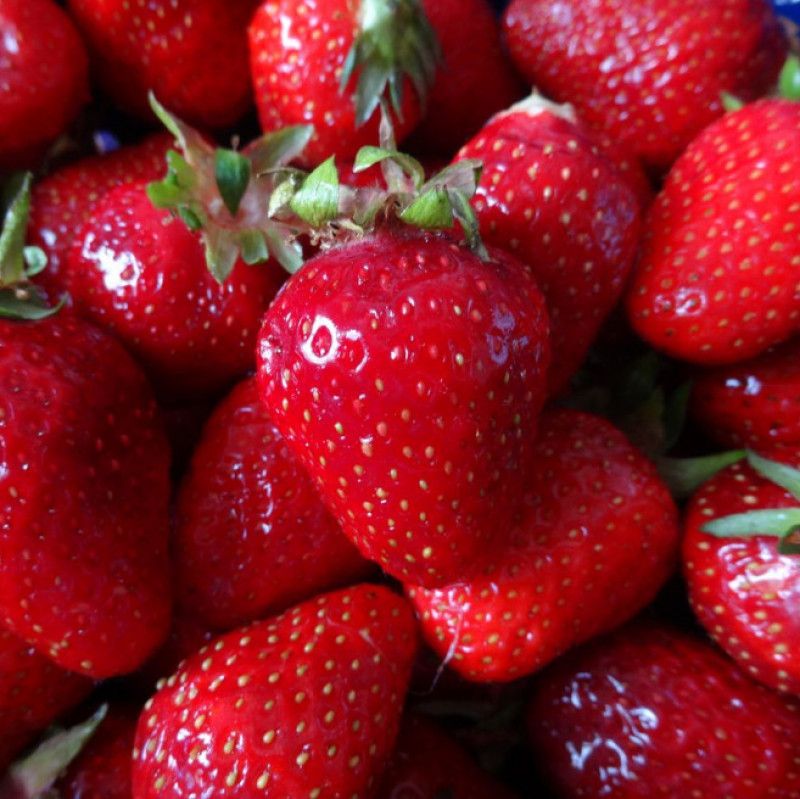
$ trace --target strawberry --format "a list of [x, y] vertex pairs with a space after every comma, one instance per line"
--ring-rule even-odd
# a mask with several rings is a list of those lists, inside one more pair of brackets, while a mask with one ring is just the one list
[[[683, 563], [692, 605], [700, 620], [717, 642], [755, 678], [782, 691], [800, 692], [800, 659], [797, 654], [800, 635], [797, 598], [800, 594], [800, 566], [791, 537], [781, 538], [784, 533], [792, 533], [800, 522], [800, 449], [794, 447], [774, 452], [775, 462], [750, 454], [750, 465], [738, 463], [729, 467], [707, 482], [693, 497], [687, 509], [683, 550]], [[794, 485], [773, 477], [776, 469], [794, 475]], [[787, 471], [781, 464], [793, 467]]]
[[33, 164], [42, 156], [49, 145], [64, 132], [88, 97], [88, 60], [81, 39], [64, 11], [53, 0], [3, 0], [0, 10], [0, 136], [0, 169], [16, 169]]
[[251, 106], [251, 94], [246, 45], [246, 28], [256, 0], [172, 0], [158, 3], [120, 2], [116, 0], [68, 0], [68, 6], [89, 45], [94, 62], [94, 76], [112, 101], [124, 110], [145, 119], [153, 117], [147, 102], [148, 91], [153, 91], [164, 103], [195, 124], [208, 128], [225, 128], [237, 122]]
[[398, 578], [428, 584], [455, 579], [478, 564], [483, 552], [493, 547], [519, 502], [520, 488], [534, 457], [533, 437], [544, 394], [548, 354], [547, 320], [541, 295], [522, 265], [503, 254], [484, 261], [449, 238], [389, 225], [318, 255], [290, 280], [266, 314], [259, 342], [259, 378], [263, 398], [275, 424], [315, 480], [329, 508], [361, 552]]
[[66, 312], [37, 322], [0, 321], [0, 441], [5, 466], [0, 475], [2, 535], [0, 539], [0, 619], [12, 630], [62, 666], [98, 678], [129, 672], [141, 664], [166, 634], [169, 625], [170, 599], [167, 553], [169, 477], [169, 451], [152, 393], [139, 369], [116, 341]]
[[627, 304], [633, 328], [650, 344], [677, 358], [704, 364], [728, 364], [749, 358], [784, 340], [800, 329], [800, 284], [797, 279], [800, 246], [794, 229], [800, 219], [800, 180], [792, 156], [800, 145], [800, 104], [780, 99], [757, 102], [728, 115], [705, 130], [691, 145], [674, 167], [648, 216], [643, 256], [634, 274]]
[[541, 431], [526, 484], [527, 510], [510, 546], [486, 560], [482, 574], [475, 579], [433, 589], [408, 587], [408, 594], [416, 608], [427, 643], [458, 673], [471, 680], [486, 682], [508, 681], [531, 673], [576, 644], [624, 622], [653, 598], [670, 574], [676, 559], [679, 535], [676, 508], [653, 467], [607, 420], [565, 409], [547, 413], [541, 418]]
[[771, 448], [775, 446], [800, 446], [800, 340], [795, 340], [741, 364], [704, 371], [696, 376], [692, 392], [691, 413], [702, 429], [723, 445], [731, 447], [749, 446], [756, 449]]
[[87, 678], [64, 671], [8, 631], [0, 629], [0, 772], [6, 768], [13, 757], [25, 747], [39, 731], [43, 730], [59, 716], [81, 701], [90, 692], [92, 685]]
[[57, 782], [55, 788], [60, 799], [131, 799], [131, 757], [134, 745], [138, 714], [131, 708], [122, 706], [112, 708], [101, 722], [94, 734], [77, 758], [71, 762], [66, 772]]
[[480, 769], [458, 743], [435, 724], [418, 715], [410, 715], [404, 719], [395, 751], [385, 772], [376, 799], [512, 799], [512, 793]]
[[104, 195], [93, 209], [91, 217], [75, 237], [62, 271], [64, 284], [80, 313], [115, 334], [141, 362], [156, 386], [160, 396], [169, 401], [197, 399], [198, 395], [211, 396], [248, 371], [252, 364], [259, 319], [283, 280], [283, 272], [270, 266], [250, 267], [240, 261], [224, 284], [219, 284], [209, 272], [200, 237], [178, 222], [169, 223], [169, 216], [151, 204], [142, 182], [120, 186]]
[[259, 622], [222, 637], [188, 660], [147, 704], [139, 722], [133, 768], [133, 795], [138, 799], [196, 796], [307, 797], [322, 799], [368, 795], [389, 758], [396, 736], [416, 645], [413, 616], [404, 601], [383, 587], [364, 585], [318, 597], [270, 621]]
[[312, 484], [262, 407], [255, 379], [249, 379], [238, 385], [216, 410], [208, 422], [178, 494], [174, 550], [178, 575], [178, 601], [194, 615], [215, 628], [229, 629], [287, 607], [320, 592], [363, 576], [369, 569], [324, 506]]
[[721, 0], [712, 4], [697, 0], [618, 0], [513, 0], [504, 15], [504, 27], [512, 57], [524, 77], [556, 101], [572, 103], [585, 121], [624, 145], [654, 171], [665, 171], [699, 132], [723, 113], [722, 92], [729, 92], [750, 101], [772, 89], [788, 47], [779, 22], [767, 0]]
[[546, 299], [551, 320], [554, 357], [551, 368], [550, 387], [554, 394], [564, 389], [582, 361], [605, 318], [615, 305], [637, 254], [640, 229], [640, 205], [635, 193], [613, 163], [600, 150], [594, 140], [577, 124], [569, 106], [558, 107], [535, 96], [492, 119], [461, 151], [458, 157], [481, 159], [485, 167], [473, 202], [485, 240], [519, 255], [530, 268]]
[[734, 797], [738, 799], [791, 799], [800, 795], [798, 736], [800, 732], [800, 706], [748, 680], [736, 666], [706, 642], [658, 623], [647, 622], [627, 627], [612, 636], [592, 644], [557, 663], [537, 682], [526, 717], [535, 759], [559, 797], [634, 799], [655, 795], [689, 797]]
[[47, 268], [36, 281], [56, 294], [59, 286], [59, 276], [75, 233], [87, 221], [99, 199], [107, 192], [119, 184], [157, 178], [165, 172], [165, 156], [171, 140], [167, 135], [154, 135], [137, 145], [128, 146], [107, 154], [88, 157], [58, 170], [33, 186], [28, 234], [29, 242], [42, 248], [48, 259]]
[[313, 139], [300, 160], [305, 165], [318, 164], [334, 153], [343, 160], [351, 160], [362, 146], [377, 143], [380, 117], [378, 107], [385, 94], [391, 99], [392, 115], [397, 136], [401, 141], [419, 122], [428, 87], [433, 80], [438, 50], [436, 38], [418, 0], [262, 0], [249, 26], [250, 60], [257, 106], [263, 130], [274, 131], [288, 125], [309, 124], [315, 127]]

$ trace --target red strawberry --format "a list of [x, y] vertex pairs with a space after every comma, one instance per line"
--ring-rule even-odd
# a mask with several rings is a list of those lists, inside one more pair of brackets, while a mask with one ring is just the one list
[[174, 0], [152, 3], [111, 0], [68, 0], [68, 5], [88, 43], [94, 59], [94, 75], [108, 96], [123, 109], [146, 119], [152, 118], [147, 99], [148, 91], [153, 91], [163, 103], [195, 124], [206, 127], [221, 128], [235, 124], [250, 107], [251, 94], [246, 45], [246, 27], [257, 0]]
[[559, 661], [538, 681], [528, 713], [528, 726], [536, 761], [560, 797], [635, 799], [659, 795], [677, 797], [733, 797], [737, 799], [793, 799], [800, 795], [800, 747], [800, 706], [749, 681], [736, 666], [706, 642], [655, 622], [632, 625]]
[[88, 97], [88, 61], [80, 37], [67, 16], [58, 5], [50, 0], [4, 0], [0, 6], [0, 169], [19, 169], [36, 161], [51, 143], [64, 132]]
[[[251, 68], [262, 129], [272, 132], [289, 125], [314, 124], [314, 137], [300, 160], [305, 165], [318, 164], [333, 154], [350, 161], [362, 146], [377, 144], [380, 118], [378, 103], [386, 92], [392, 97], [394, 128], [400, 141], [415, 127], [421, 116], [419, 93], [431, 82], [436, 61], [435, 38], [417, 0], [360, 0], [263, 0], [250, 23], [249, 33]], [[340, 83], [355, 69], [343, 90]]]
[[395, 750], [377, 793], [377, 799], [512, 799], [512, 793], [480, 769], [458, 743], [436, 725], [420, 716], [412, 715], [404, 720]]
[[544, 394], [548, 359], [547, 320], [541, 295], [522, 265], [504, 255], [485, 262], [447, 237], [395, 227], [385, 228], [317, 256], [290, 280], [266, 315], [259, 343], [259, 375], [263, 398], [275, 423], [314, 479], [342, 528], [364, 554], [395, 576], [426, 584], [455, 579], [478, 565], [484, 552], [493, 548], [520, 501], [521, 487], [534, 457], [533, 437]]
[[72, 761], [66, 772], [56, 783], [57, 796], [61, 799], [131, 799], [131, 762], [138, 717], [131, 708], [117, 707], [110, 710], [78, 757]]
[[423, 0], [423, 6], [441, 44], [442, 61], [433, 84], [422, 122], [415, 131], [409, 143], [411, 149], [450, 158], [465, 141], [477, 132], [492, 115], [507, 107], [524, 95], [524, 88], [501, 44], [497, 20], [487, 0]]
[[200, 236], [188, 230], [181, 221], [170, 222], [168, 214], [152, 205], [141, 182], [113, 189], [97, 203], [88, 222], [76, 236], [63, 270], [64, 284], [81, 313], [112, 332], [124, 342], [144, 366], [163, 397], [170, 400], [193, 399], [222, 390], [253, 366], [255, 341], [261, 316], [283, 280], [283, 272], [273, 265], [249, 266], [240, 261], [227, 281], [221, 286], [209, 273]]
[[14, 756], [26, 746], [38, 732], [44, 729], [60, 715], [78, 703], [90, 692], [92, 683], [84, 677], [64, 671], [8, 631], [0, 629], [0, 772], [6, 768]]
[[210, 418], [179, 491], [174, 549], [179, 580], [178, 601], [189, 611], [212, 626], [227, 630], [283, 608], [364, 575], [369, 568], [326, 510], [316, 490], [262, 407], [255, 379], [248, 379], [236, 387]]
[[627, 303], [631, 321], [638, 333], [654, 346], [675, 357], [704, 364], [733, 363], [755, 355], [784, 340], [800, 329], [800, 284], [797, 279], [800, 245], [795, 229], [800, 219], [800, 177], [792, 156], [800, 146], [800, 104], [780, 99], [757, 102], [725, 117], [702, 132], [676, 164], [649, 214], [643, 257], [635, 273]]
[[691, 412], [704, 431], [725, 446], [734, 447], [746, 446], [759, 449], [781, 446], [800, 446], [800, 340], [795, 340], [745, 363], [706, 371], [696, 376], [692, 393]]
[[269, 621], [261, 622], [224, 636], [186, 662], [146, 706], [139, 723], [133, 769], [134, 796], [138, 799], [196, 796], [335, 799], [368, 796], [392, 751], [416, 647], [413, 617], [404, 601], [383, 587], [364, 585], [321, 596]]
[[505, 13], [504, 26], [513, 59], [526, 79], [557, 101], [573, 103], [583, 119], [621, 143], [653, 170], [665, 170], [705, 126], [723, 114], [722, 93], [726, 91], [750, 101], [772, 89], [788, 47], [779, 22], [767, 0], [719, 0], [711, 4], [702, 0], [564, 0], [558, 4], [548, 0], [513, 0]]
[[123, 147], [111, 153], [86, 158], [58, 170], [35, 185], [32, 192], [28, 239], [30, 244], [42, 247], [48, 258], [47, 270], [37, 277], [37, 282], [58, 293], [59, 275], [76, 231], [88, 220], [95, 205], [104, 194], [119, 184], [154, 179], [165, 173], [165, 157], [172, 140], [166, 134], [151, 136], [138, 145]]
[[[781, 554], [782, 546], [767, 518], [769, 509], [783, 509], [786, 517], [780, 521], [781, 532], [800, 524], [800, 498], [742, 462], [729, 467], [707, 482], [693, 497], [687, 509], [683, 550], [684, 567], [692, 605], [700, 620], [717, 642], [753, 676], [766, 684], [784, 691], [800, 692], [800, 562], [795, 554]], [[749, 521], [745, 519], [729, 537], [724, 537], [724, 526], [717, 537], [704, 531], [705, 525], [725, 517], [754, 511]], [[776, 451], [776, 460], [796, 468], [800, 465], [800, 448]], [[763, 460], [751, 457], [757, 467]]]
[[545, 414], [527, 483], [527, 508], [512, 545], [488, 560], [480, 577], [431, 590], [414, 587], [407, 592], [416, 607], [427, 643], [454, 669], [469, 679], [486, 682], [509, 681], [533, 672], [574, 645], [624, 622], [650, 601], [668, 577], [676, 560], [679, 532], [675, 506], [652, 465], [613, 426], [601, 418], [566, 410]]
[[516, 253], [529, 266], [546, 299], [551, 320], [554, 357], [551, 368], [551, 392], [562, 391], [579, 366], [603, 322], [616, 303], [637, 253], [640, 229], [640, 207], [636, 195], [612, 162], [602, 154], [593, 138], [576, 124], [569, 108], [554, 106], [535, 96], [492, 119], [459, 153], [459, 159], [476, 158], [485, 164], [474, 202], [484, 240]]
[[66, 313], [37, 322], [0, 321], [0, 441], [4, 465], [0, 478], [2, 536], [0, 540], [0, 616], [10, 629], [67, 668], [98, 678], [133, 671], [166, 636], [171, 609], [167, 558], [169, 470], [169, 450], [151, 391], [139, 369], [115, 340]]

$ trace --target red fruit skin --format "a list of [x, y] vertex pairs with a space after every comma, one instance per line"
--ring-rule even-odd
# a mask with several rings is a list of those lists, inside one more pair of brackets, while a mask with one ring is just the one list
[[709, 435], [724, 446], [734, 448], [745, 446], [760, 450], [777, 446], [800, 446], [800, 340], [795, 340], [744, 363], [701, 372], [694, 379], [690, 408], [691, 415]]
[[430, 93], [422, 121], [409, 140], [408, 146], [412, 151], [449, 158], [492, 116], [524, 96], [525, 86], [515, 71], [502, 45], [497, 19], [487, 0], [423, 0], [423, 6], [439, 39], [443, 60]]
[[55, 785], [60, 799], [132, 799], [131, 779], [132, 755], [138, 719], [138, 714], [132, 708], [112, 707], [86, 746]]
[[753, 356], [788, 338], [800, 328], [800, 284], [797, 279], [800, 245], [794, 230], [800, 219], [800, 179], [792, 156], [800, 145], [800, 105], [784, 100], [764, 100], [729, 114], [705, 130], [691, 145], [676, 164], [651, 210], [646, 224], [642, 258], [633, 275], [627, 301], [629, 317], [637, 333], [655, 347], [676, 358], [706, 365], [735, 363]]
[[50, 0], [3, 0], [0, 10], [0, 169], [20, 169], [36, 165], [48, 146], [65, 131], [89, 96], [88, 77], [88, 61], [83, 44], [70, 19], [58, 5]]
[[487, 561], [480, 577], [431, 590], [409, 586], [407, 593], [415, 606], [426, 641], [450, 667], [467, 679], [480, 682], [510, 681], [533, 672], [575, 645], [621, 624], [650, 602], [671, 573], [678, 555], [679, 529], [676, 508], [653, 466], [610, 423], [598, 417], [567, 410], [545, 412], [540, 422], [540, 433], [526, 485], [526, 515], [515, 534], [513, 544]]
[[537, 681], [527, 715], [527, 723], [536, 762], [552, 783], [556, 797], [635, 799], [654, 796], [653, 790], [665, 796], [795, 799], [800, 793], [800, 774], [797, 767], [800, 708], [794, 700], [787, 700], [750, 681], [736, 666], [707, 642], [658, 623], [646, 622], [632, 625], [561, 660]]
[[75, 238], [68, 254], [63, 282], [79, 312], [114, 334], [126, 345], [144, 367], [162, 399], [169, 403], [195, 401], [225, 389], [253, 366], [255, 343], [262, 314], [283, 281], [284, 273], [273, 264], [250, 267], [240, 261], [223, 287], [209, 274], [200, 237], [164, 211], [152, 207], [142, 182], [113, 189], [96, 204], [91, 217]]
[[383, 587], [363, 585], [315, 598], [270, 621], [259, 622], [218, 639], [187, 661], [146, 706], [139, 722], [133, 768], [133, 794], [138, 799], [202, 796], [277, 799], [312, 796], [322, 799], [369, 795], [392, 752], [416, 648], [416, 633], [412, 612], [403, 600]]
[[32, 191], [30, 215], [27, 240], [29, 244], [41, 247], [48, 257], [47, 269], [37, 277], [35, 281], [57, 296], [61, 271], [74, 235], [90, 217], [93, 209], [103, 195], [118, 185], [143, 180], [154, 180], [166, 173], [165, 155], [172, 144], [172, 139], [167, 133], [153, 135], [136, 145], [126, 146], [110, 153], [88, 157], [60, 169], [35, 184]]
[[46, 657], [8, 631], [0, 629], [0, 769], [5, 769], [19, 752], [28, 745], [36, 734], [51, 724], [57, 717], [79, 703], [91, 691], [92, 683], [87, 678], [62, 670]]
[[410, 715], [404, 719], [396, 747], [376, 795], [378, 799], [436, 799], [440, 797], [450, 799], [513, 799], [512, 793], [478, 767], [464, 749], [450, 736], [435, 724], [418, 715]]
[[0, 616], [7, 627], [64, 667], [99, 679], [129, 672], [141, 664], [166, 636], [170, 615], [169, 565], [167, 558], [169, 479], [169, 450], [152, 391], [133, 361], [116, 341], [66, 312], [37, 323], [0, 322], [0, 448], [3, 465], [0, 483]]
[[[357, 32], [359, 3], [349, 0], [263, 0], [253, 16], [248, 30], [251, 68], [257, 109], [263, 131], [270, 132], [292, 125], [314, 125], [314, 136], [297, 162], [306, 167], [317, 165], [333, 155], [344, 161], [352, 161], [361, 147], [379, 143], [380, 110], [376, 111], [364, 125], [356, 127], [354, 96], [358, 74], [358, 70], [344, 92], [340, 92], [341, 72]], [[403, 85], [402, 115], [391, 112], [396, 139], [401, 142], [420, 120], [421, 113], [418, 97], [410, 81], [406, 80]]]
[[555, 100], [574, 104], [583, 120], [618, 141], [654, 172], [664, 172], [699, 133], [724, 112], [720, 96], [726, 91], [749, 102], [772, 89], [787, 53], [787, 43], [780, 24], [767, 0], [722, 0], [712, 3], [696, 0], [569, 0], [557, 3], [546, 0], [512, 0], [502, 21], [513, 61], [526, 79]]
[[[725, 469], [703, 485], [687, 506], [683, 547], [683, 565], [693, 609], [711, 636], [754, 678], [778, 690], [800, 693], [800, 564], [796, 556], [778, 554], [777, 538], [767, 536], [718, 538], [702, 531], [702, 526], [718, 517], [760, 509], [797, 507], [798, 501], [790, 493], [760, 476], [747, 463], [739, 463]], [[770, 457], [797, 468], [800, 464], [800, 447], [771, 452]]]
[[551, 109], [536, 97], [493, 118], [461, 151], [457, 159], [474, 158], [484, 162], [484, 170], [473, 202], [485, 241], [515, 253], [529, 266], [546, 299], [551, 322], [553, 358], [549, 380], [551, 394], [563, 391], [581, 364], [602, 323], [617, 302], [637, 254], [641, 226], [639, 201], [625, 178], [581, 127], [560, 115], [569, 111], [557, 108]]
[[533, 458], [533, 438], [544, 395], [549, 349], [547, 320], [542, 296], [522, 265], [504, 254], [487, 263], [446, 237], [403, 229], [388, 229], [333, 249], [309, 261], [288, 283], [266, 315], [258, 344], [261, 394], [275, 423], [311, 475], [336, 519], [365, 557], [375, 561], [394, 577], [430, 585], [457, 578], [477, 567], [484, 552], [496, 546], [521, 501], [521, 485]]
[[155, 3], [121, 3], [117, 0], [68, 0], [68, 6], [92, 52], [94, 76], [110, 99], [123, 110], [146, 120], [154, 119], [147, 98], [151, 90], [166, 108], [197, 127], [224, 128], [234, 125], [250, 108], [252, 99], [246, 47], [246, 27], [257, 0], [173, 0]]
[[178, 580], [178, 602], [202, 621], [218, 629], [230, 629], [278, 611], [321, 592], [353, 581], [368, 574], [370, 567], [345, 536], [324, 505], [313, 484], [263, 409], [255, 379], [251, 378], [238, 385], [218, 407], [206, 426], [178, 495], [174, 549]]

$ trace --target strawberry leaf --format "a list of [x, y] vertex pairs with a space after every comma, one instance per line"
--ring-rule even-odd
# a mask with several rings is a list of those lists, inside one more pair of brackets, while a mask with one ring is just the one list
[[659, 458], [656, 463], [659, 472], [662, 478], [669, 487], [674, 497], [681, 499], [689, 497], [704, 483], [710, 479], [721, 470], [744, 459], [747, 454], [745, 450], [737, 450], [693, 458]]
[[285, 128], [265, 135], [251, 143], [244, 151], [252, 166], [253, 175], [260, 176], [277, 168], [285, 167], [300, 155], [312, 138], [314, 131], [314, 127], [310, 125], [299, 125]]
[[233, 217], [237, 214], [243, 197], [251, 178], [251, 163], [245, 156], [233, 150], [217, 148], [215, 158], [215, 173], [218, 188], [226, 207]]
[[331, 157], [309, 174], [291, 200], [290, 207], [302, 219], [314, 227], [319, 227], [336, 218], [339, 208], [339, 178], [334, 157]]
[[771, 482], [783, 488], [800, 501], [800, 470], [779, 462], [765, 458], [752, 451], [748, 451], [747, 458], [749, 465], [760, 475]]
[[703, 531], [717, 537], [738, 537], [775, 536], [783, 538], [791, 533], [800, 526], [800, 508], [780, 508], [774, 509], [757, 510], [721, 517], [707, 523], [702, 527]]
[[453, 211], [450, 199], [446, 190], [442, 188], [432, 188], [422, 194], [400, 213], [399, 217], [405, 224], [424, 229], [443, 229], [450, 228], [454, 225]]
[[793, 54], [788, 56], [786, 61], [779, 76], [778, 85], [778, 92], [780, 96], [786, 99], [794, 101], [800, 101], [800, 58]]
[[777, 549], [778, 553], [784, 555], [795, 555], [800, 554], [800, 527], [796, 527], [790, 529], [778, 542]]

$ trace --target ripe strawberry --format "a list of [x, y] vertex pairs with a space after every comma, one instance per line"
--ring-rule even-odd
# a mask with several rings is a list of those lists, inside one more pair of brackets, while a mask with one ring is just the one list
[[493, 115], [520, 99], [524, 94], [524, 87], [516, 73], [501, 43], [498, 23], [487, 0], [423, 0], [424, 9], [441, 45], [442, 60], [432, 87], [423, 119], [410, 140], [409, 147], [412, 151], [427, 153], [449, 158]]
[[116, 0], [68, 0], [68, 6], [91, 49], [95, 77], [111, 100], [124, 110], [146, 119], [153, 118], [147, 100], [148, 91], [153, 91], [165, 105], [198, 126], [223, 129], [236, 123], [252, 104], [246, 45], [246, 27], [257, 0], [172, 0], [158, 3], [130, 2], [121, 3]]
[[751, 101], [772, 89], [786, 54], [787, 43], [778, 20], [767, 0], [721, 0], [712, 4], [697, 0], [569, 0], [557, 4], [547, 0], [514, 0], [505, 12], [504, 27], [513, 59], [526, 79], [557, 101], [573, 103], [583, 119], [637, 154], [645, 165], [657, 171], [665, 171], [699, 132], [723, 113], [722, 92], [728, 92]]
[[459, 578], [493, 548], [520, 502], [521, 487], [534, 457], [533, 437], [544, 394], [549, 352], [546, 315], [541, 294], [522, 265], [503, 254], [485, 262], [449, 238], [394, 226], [384, 228], [315, 257], [289, 281], [266, 315], [259, 343], [259, 376], [263, 398], [274, 421], [317, 484], [333, 514], [363, 554], [397, 577], [425, 585]]
[[386, 770], [376, 795], [378, 799], [512, 799], [512, 793], [479, 768], [457, 742], [433, 723], [418, 715], [411, 715], [404, 719], [394, 753]]
[[421, 119], [421, 102], [434, 75], [437, 48], [434, 34], [417, 0], [262, 0], [249, 26], [250, 58], [257, 106], [263, 130], [274, 131], [289, 125], [310, 124], [315, 128], [313, 139], [299, 161], [305, 165], [318, 164], [333, 154], [344, 160], [351, 160], [362, 146], [377, 144], [380, 118], [378, 104], [385, 94], [390, 95], [394, 126], [398, 140], [402, 140]]
[[787, 700], [748, 680], [737, 667], [708, 643], [658, 623], [647, 622], [627, 627], [609, 638], [593, 643], [554, 665], [537, 683], [528, 712], [528, 727], [536, 761], [560, 797], [636, 799], [655, 795], [689, 797], [734, 797], [738, 799], [791, 799], [800, 795], [799, 747], [800, 709], [794, 700]]
[[369, 795], [390, 754], [396, 737], [416, 645], [413, 616], [403, 600], [382, 587], [364, 585], [318, 597], [270, 621], [259, 622], [223, 637], [188, 660], [146, 706], [139, 723], [133, 767], [133, 794], [138, 799], [196, 796], [311, 797], [322, 799]]
[[800, 179], [792, 156], [800, 145], [800, 104], [778, 99], [758, 102], [728, 115], [702, 132], [676, 164], [648, 216], [643, 256], [634, 276], [627, 303], [631, 321], [638, 333], [655, 347], [677, 358], [705, 364], [733, 363], [751, 357], [782, 341], [800, 329], [800, 284], [797, 279], [800, 248], [795, 230], [800, 218]]
[[178, 577], [178, 602], [195, 616], [217, 629], [229, 629], [283, 609], [302, 600], [365, 575], [369, 567], [330, 516], [313, 485], [264, 411], [254, 379], [248, 379], [235, 388], [216, 410], [207, 424], [179, 491], [174, 547]]
[[57, 782], [55, 788], [60, 799], [131, 799], [131, 764], [138, 714], [131, 708], [120, 706], [110, 710], [78, 757], [71, 762], [66, 772]]
[[[784, 554], [782, 542], [774, 533], [793, 529], [800, 521], [800, 498], [745, 463], [737, 463], [712, 478], [693, 497], [687, 509], [683, 550], [684, 567], [692, 605], [700, 620], [714, 638], [740, 665], [757, 679], [783, 691], [800, 692], [800, 621], [798, 617], [800, 589], [800, 562], [792, 549]], [[749, 520], [739, 517], [743, 523], [726, 538], [724, 525], [717, 537], [704, 531], [705, 525], [725, 517], [728, 524], [745, 512], [754, 512]], [[774, 453], [775, 460], [797, 468], [800, 463], [800, 448], [788, 448]], [[768, 509], [782, 509], [778, 531], [770, 523]], [[751, 455], [751, 461], [759, 467], [764, 461]]]
[[5, 465], [0, 476], [0, 522], [0, 619], [14, 632], [66, 668], [100, 678], [133, 671], [165, 637], [171, 612], [167, 555], [169, 479], [169, 451], [149, 385], [124, 349], [109, 337], [66, 313], [37, 322], [0, 321], [0, 442]]
[[166, 172], [165, 157], [171, 142], [170, 137], [165, 134], [148, 137], [139, 145], [128, 146], [107, 154], [90, 157], [64, 167], [35, 184], [32, 193], [28, 237], [28, 243], [41, 247], [48, 257], [47, 269], [37, 277], [37, 282], [57, 295], [59, 287], [59, 276], [75, 233], [88, 220], [95, 205], [104, 194], [119, 184], [155, 179]]
[[458, 157], [480, 159], [485, 165], [474, 201], [484, 240], [517, 254], [529, 266], [546, 299], [551, 320], [554, 357], [550, 377], [551, 393], [562, 391], [581, 364], [603, 321], [617, 302], [637, 253], [640, 229], [640, 207], [636, 195], [612, 162], [601, 152], [593, 138], [575, 123], [570, 108], [555, 106], [535, 96], [492, 119], [461, 151]]
[[283, 280], [283, 273], [270, 265], [251, 267], [240, 261], [227, 281], [221, 285], [209, 274], [201, 238], [177, 221], [171, 223], [167, 214], [151, 205], [142, 182], [118, 187], [105, 195], [96, 205], [90, 219], [76, 236], [63, 269], [64, 284], [79, 312], [115, 334], [144, 365], [160, 395], [170, 401], [191, 399], [221, 391], [251, 367], [260, 318]]
[[692, 393], [691, 412], [704, 431], [725, 446], [734, 447], [746, 446], [757, 449], [771, 448], [775, 446], [800, 446], [800, 340], [795, 340], [744, 363], [702, 372], [696, 376]]
[[61, 714], [80, 702], [91, 691], [92, 683], [84, 677], [64, 671], [8, 631], [0, 629], [0, 772], [6, 768], [14, 757], [31, 741], [35, 734], [47, 727]]
[[4, 0], [0, 6], [0, 131], [0, 169], [18, 169], [36, 162], [52, 142], [64, 132], [88, 97], [88, 60], [80, 37], [67, 16], [53, 0]]
[[480, 577], [435, 589], [409, 588], [408, 593], [417, 610], [427, 643], [458, 673], [471, 680], [493, 682], [512, 680], [533, 672], [574, 645], [624, 622], [650, 601], [670, 574], [677, 556], [679, 533], [676, 508], [652, 465], [614, 427], [599, 417], [564, 410], [545, 413], [526, 485], [528, 507], [511, 546], [486, 560]]

